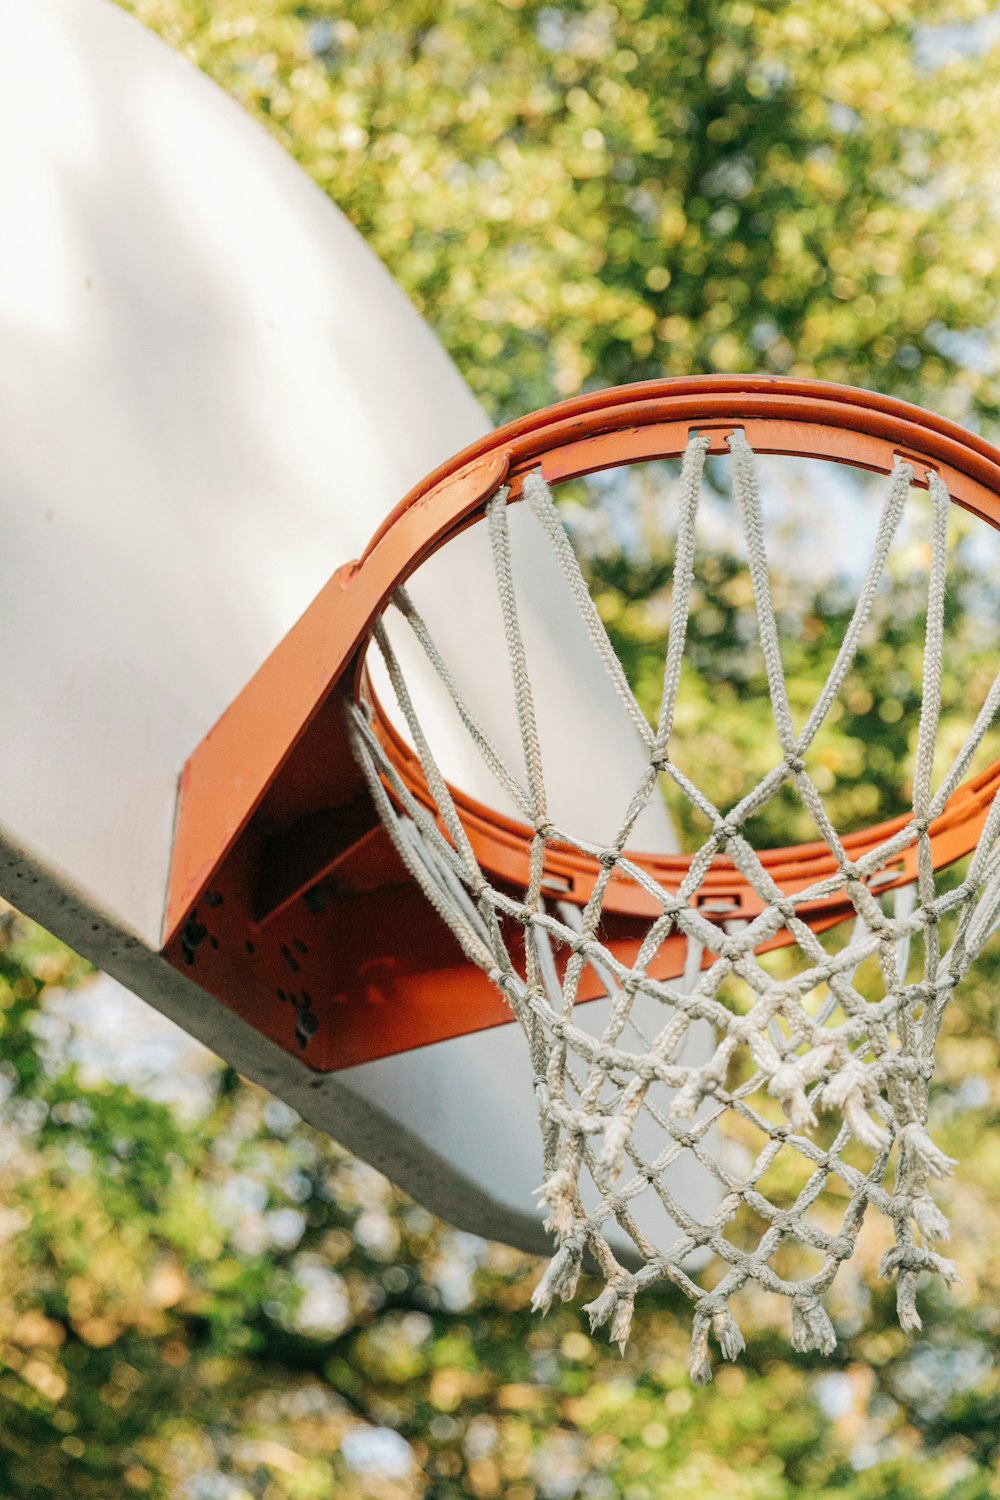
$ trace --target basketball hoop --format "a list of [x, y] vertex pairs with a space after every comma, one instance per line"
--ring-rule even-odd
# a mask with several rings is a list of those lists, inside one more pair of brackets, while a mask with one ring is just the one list
[[[949, 997], [1000, 919], [1000, 761], [971, 776], [971, 766], [1000, 705], [999, 674], [968, 733], [937, 784], [932, 779], [940, 716], [948, 505], [954, 502], [1000, 529], [1000, 456], [987, 442], [917, 408], [836, 385], [757, 377], [664, 381], [583, 396], [503, 428], [436, 472], [388, 517], [359, 563], [337, 574], [336, 623], [322, 595], [198, 754], [224, 758], [252, 723], [261, 735], [245, 755], [244, 822], [265, 796], [279, 806], [290, 753], [310, 765], [320, 749], [344, 759], [344, 733], [396, 858], [459, 944], [466, 975], [484, 976], [525, 1031], [532, 1062], [544, 1160], [540, 1193], [558, 1247], [535, 1294], [536, 1307], [573, 1296], [586, 1255], [605, 1280], [587, 1311], [624, 1348], [637, 1292], [668, 1279], [694, 1301], [692, 1376], [710, 1379], [709, 1334], [732, 1359], [743, 1345], [729, 1299], [750, 1281], [790, 1300], [796, 1348], [831, 1350], [836, 1339], [822, 1300], [871, 1206], [891, 1220], [895, 1241], [881, 1263], [895, 1279], [904, 1328], [919, 1328], [915, 1288], [923, 1269], [954, 1279], [954, 1267], [930, 1247], [948, 1230], [927, 1185], [953, 1167], [926, 1131], [934, 1046]], [[726, 455], [749, 558], [754, 606], [781, 757], [734, 808], [718, 808], [670, 756], [695, 564], [694, 538], [707, 455]], [[929, 490], [931, 525], [923, 688], [911, 813], [842, 837], [826, 812], [808, 758], [859, 648], [913, 486]], [[507, 508], [528, 507], [555, 553], [594, 647], [644, 748], [644, 772], [622, 809], [618, 829], [605, 845], [550, 818], [531, 671], [520, 618]], [[787, 694], [768, 570], [755, 454], [791, 454], [886, 474], [885, 496], [871, 560], [826, 684], [803, 727], [795, 728]], [[655, 722], [639, 706], [593, 602], [550, 490], [568, 478], [666, 457], [683, 460], [664, 690]], [[473, 523], [487, 525], [510, 664], [523, 761], [509, 766], [474, 713], [405, 588], [416, 568]], [[461, 794], [442, 772], [385, 621], [388, 611], [404, 620], [517, 818]], [[178, 936], [208, 869], [233, 856], [239, 808], [183, 803], [171, 907]], [[646, 853], [631, 846], [640, 813], [665, 779], [696, 808], [710, 832], [694, 855]], [[795, 790], [820, 836], [786, 849], [755, 849], [746, 823], [786, 786]], [[707, 1215], [671, 1190], [671, 1165], [688, 1152], [720, 1183], [721, 1201]], [[779, 1156], [795, 1156], [809, 1175], [788, 1207], [773, 1202], [763, 1180]], [[635, 1221], [635, 1201], [654, 1194], [675, 1231], [658, 1243]], [[839, 1231], [832, 1233], [809, 1213], [830, 1182], [847, 1195]], [[757, 1141], [750, 1161], [734, 1168], [718, 1134], [730, 1118]], [[379, 701], [366, 665], [370, 648], [383, 662], [405, 733]], [[818, 1254], [821, 1265], [796, 1280], [774, 1264], [791, 1243]], [[725, 1268], [711, 1292], [690, 1274], [691, 1256], [710, 1250]], [[685, 1056], [688, 1035], [698, 1022], [715, 1028], [708, 1059]], [[493, 1022], [471, 978], [465, 1030]], [[419, 971], [422, 942], [411, 923], [400, 937], [409, 965]], [[746, 1210], [760, 1233], [737, 1243], [726, 1228]], [[283, 900], [316, 881], [316, 865], [284, 881]], [[780, 970], [761, 961], [770, 950], [793, 949], [801, 963]], [[612, 1223], [633, 1247], [630, 1260], [612, 1250], [605, 1232]], [[879, 994], [861, 993], [858, 970], [878, 968]], [[660, 1137], [653, 1155], [637, 1146], [637, 1121]], [[611, 1000], [596, 1031], [582, 1002]], [[433, 1039], [407, 1018], [402, 1047]], [[838, 948], [822, 936], [849, 919], [852, 931]], [[392, 1050], [393, 1015], [385, 1009], [383, 1050]], [[960, 859], [968, 861], [958, 880], [937, 878]], [[734, 1005], [725, 988], [738, 983], [746, 1003]]]

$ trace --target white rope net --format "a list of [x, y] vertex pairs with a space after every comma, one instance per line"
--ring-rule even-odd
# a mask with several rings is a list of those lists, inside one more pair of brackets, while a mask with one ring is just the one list
[[[724, 813], [670, 758], [695, 571], [695, 533], [708, 441], [693, 435], [683, 459], [670, 624], [657, 722], [640, 709], [602, 622], [548, 487], [537, 472], [526, 478], [522, 494], [554, 550], [593, 642], [646, 750], [646, 767], [610, 844], [601, 848], [550, 822], [532, 687], [513, 577], [506, 489], [487, 502], [486, 515], [525, 764], [511, 770], [479, 723], [404, 589], [391, 601], [425, 652], [486, 764], [533, 831], [527, 889], [506, 890], [483, 873], [427, 738], [383, 621], [373, 632], [435, 806], [432, 813], [411, 793], [374, 732], [368, 704], [351, 705], [351, 733], [372, 797], [405, 866], [472, 961], [490, 975], [525, 1032], [530, 1050], [543, 1150], [542, 1198], [557, 1248], [534, 1294], [537, 1309], [573, 1296], [586, 1257], [605, 1283], [586, 1311], [624, 1349], [637, 1293], [665, 1279], [682, 1288], [694, 1304], [691, 1368], [695, 1382], [710, 1380], [709, 1335], [729, 1359], [744, 1346], [729, 1300], [749, 1282], [790, 1299], [795, 1349], [832, 1351], [836, 1334], [821, 1299], [854, 1246], [869, 1205], [891, 1220], [894, 1241], [879, 1269], [896, 1280], [898, 1316], [905, 1329], [920, 1328], [914, 1293], [923, 1270], [954, 1281], [955, 1267], [932, 1248], [949, 1230], [927, 1187], [954, 1167], [928, 1134], [928, 1095], [936, 1039], [951, 992], [994, 928], [1000, 914], [1000, 803], [995, 801], [961, 879], [936, 876], [928, 830], [966, 774], [1000, 704], [999, 674], [953, 762], [931, 788], [941, 704], [949, 495], [938, 475], [929, 476], [931, 528], [923, 686], [910, 819], [891, 837], [852, 863], [806, 765], [811, 747], [856, 658], [914, 479], [909, 465], [898, 462], [887, 483], [873, 552], [836, 660], [804, 727], [795, 729], [783, 672], [754, 455], [739, 429], [729, 439], [733, 491], [746, 540], [755, 609], [781, 759], [737, 805]], [[835, 861], [837, 872], [792, 896], [779, 889], [747, 837], [746, 823], [787, 784], [793, 786]], [[711, 825], [678, 892], [666, 889], [627, 855], [630, 834], [665, 776]], [[634, 963], [626, 966], [602, 940], [602, 906], [611, 880], [632, 880], [657, 906]], [[696, 903], [703, 879], [724, 852], [764, 903], [763, 913], [741, 923], [713, 921]], [[600, 874], [584, 908], [553, 901], [544, 884], [544, 852], [554, 842], [599, 860]], [[839, 892], [846, 893], [856, 917], [845, 941], [831, 951], [799, 912]], [[668, 936], [687, 938], [686, 973], [674, 982], [651, 978], [649, 968]], [[694, 1160], [713, 1188], [695, 1208], [673, 1185], [680, 1159]], [[588, 968], [609, 998], [596, 1032], [578, 1001]], [[916, 846], [916, 883], [879, 898], [894, 860]], [[784, 929], [796, 946], [798, 967], [767, 965], [758, 951]], [[655, 1244], [637, 1217], [639, 1199], [651, 1193], [662, 1203], [665, 1235]], [[792, 1158], [800, 1171], [791, 1197], [768, 1190], [775, 1166]], [[628, 1258], [612, 1250], [607, 1231], [613, 1225], [634, 1249]], [[695, 1279], [706, 1259], [722, 1269], [708, 1290]], [[690, 1037], [707, 1023], [712, 1041], [691, 1058]], [[727, 1149], [727, 1123], [743, 1141], [742, 1155]], [[831, 1225], [830, 1199], [843, 1217]], [[823, 1194], [827, 1216], [812, 1212]]]

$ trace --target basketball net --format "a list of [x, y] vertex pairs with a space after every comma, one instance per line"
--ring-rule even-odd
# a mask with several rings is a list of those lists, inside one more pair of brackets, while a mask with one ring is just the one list
[[[421, 723], [382, 618], [373, 632], [426, 782], [426, 796], [416, 796], [387, 752], [365, 696], [349, 708], [354, 751], [399, 857], [466, 954], [496, 984], [527, 1037], [541, 1128], [543, 1175], [539, 1192], [557, 1248], [533, 1296], [536, 1309], [573, 1297], [582, 1269], [595, 1266], [605, 1285], [586, 1311], [624, 1349], [638, 1292], [666, 1280], [694, 1302], [691, 1372], [698, 1384], [710, 1380], [709, 1336], [727, 1359], [744, 1347], [729, 1302], [749, 1281], [791, 1300], [793, 1346], [831, 1352], [836, 1334], [821, 1299], [854, 1246], [869, 1207], [890, 1220], [894, 1240], [879, 1269], [896, 1280], [898, 1316], [905, 1330], [921, 1327], [915, 1301], [918, 1276], [926, 1270], [954, 1282], [956, 1268], [933, 1248], [949, 1229], [928, 1188], [955, 1166], [928, 1134], [928, 1095], [938, 1034], [952, 992], [1000, 918], [1000, 803], [994, 801], [962, 879], [943, 882], [934, 870], [929, 829], [965, 776], [1000, 703], [1000, 675], [993, 683], [971, 730], [936, 788], [931, 781], [940, 716], [949, 495], [940, 477], [930, 473], [931, 534], [923, 686], [910, 816], [884, 841], [852, 861], [810, 774], [809, 752], [857, 656], [915, 474], [898, 461], [887, 483], [874, 549], [836, 660], [803, 728], [793, 724], [769, 579], [755, 458], [741, 430], [727, 439], [781, 759], [738, 804], [725, 813], [672, 761], [670, 753], [695, 573], [695, 536], [708, 438], [692, 435], [683, 459], [672, 603], [660, 706], [655, 724], [642, 712], [609, 639], [547, 485], [536, 470], [524, 480], [523, 495], [557, 557], [589, 634], [645, 749], [645, 769], [606, 848], [588, 842], [550, 820], [534, 699], [512, 568], [507, 490], [500, 488], [485, 509], [510, 664], [524, 766], [511, 769], [477, 720], [404, 588], [390, 600], [431, 662], [483, 760], [531, 829], [528, 887], [507, 889], [483, 871]], [[794, 788], [834, 861], [834, 871], [792, 895], [779, 888], [747, 836], [746, 824], [787, 785]], [[665, 776], [711, 829], [678, 890], [669, 890], [628, 854], [629, 836]], [[612, 882], [634, 882], [656, 912], [631, 965], [601, 941], [602, 905]], [[748, 921], [715, 921], [697, 901], [706, 874], [724, 853], [764, 906]], [[599, 862], [599, 874], [585, 906], [554, 901], [543, 880], [547, 847], [574, 848]], [[688, 1153], [720, 1184], [713, 1210], [701, 1217], [673, 1190], [670, 1168]], [[835, 895], [847, 896], [854, 920], [847, 940], [831, 952], [809, 924], [808, 908]], [[793, 1202], [778, 1206], [761, 1179], [790, 1153], [807, 1169]], [[597, 1031], [586, 1029], [577, 1008], [582, 976], [590, 970], [611, 1002]], [[687, 939], [686, 971], [675, 982], [651, 977], [649, 967], [668, 936]], [[634, 1217], [637, 1199], [656, 1194], [674, 1230], [654, 1244]], [[797, 965], [767, 966], [760, 952], [778, 936], [795, 946]], [[697, 1284], [690, 1266], [711, 1251], [723, 1268], [711, 1291]], [[811, 1210], [829, 1186], [844, 1212], [837, 1232]], [[817, 1252], [818, 1270], [791, 1280], [787, 1247]], [[883, 893], [906, 850], [916, 850], [916, 881]], [[710, 1055], [686, 1060], [685, 1047], [699, 1022], [712, 1027]], [[735, 1165], [726, 1145], [726, 1125], [734, 1123], [753, 1152]], [[635, 1250], [628, 1262], [608, 1242], [614, 1224]], [[735, 1006], [730, 993], [735, 979], [746, 999]]]

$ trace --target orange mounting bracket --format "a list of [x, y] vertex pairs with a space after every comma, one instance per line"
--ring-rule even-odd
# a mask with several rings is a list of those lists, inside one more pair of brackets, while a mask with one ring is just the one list
[[[956, 502], [1000, 530], [1000, 450], [950, 422], [893, 398], [808, 379], [721, 376], [655, 381], [588, 394], [509, 423], [427, 476], [387, 517], [360, 560], [340, 568], [192, 755], [183, 770], [164, 928], [164, 956], [268, 1036], [327, 1072], [508, 1021], [511, 1013], [483, 973], [468, 963], [400, 864], [370, 802], [347, 740], [344, 699], [365, 690], [364, 655], [372, 626], [391, 595], [429, 556], [482, 515], [485, 503], [504, 482], [516, 502], [525, 474], [538, 467], [551, 484], [602, 469], [682, 454], [693, 430], [711, 434], [713, 452], [725, 451], [725, 437], [739, 426], [756, 452], [817, 457], [886, 473], [900, 457], [913, 465], [918, 485], [935, 468]], [[527, 883], [529, 829], [456, 791], [455, 800], [483, 869], [516, 891]], [[1000, 781], [1000, 760], [958, 789], [930, 830], [937, 868], [960, 858], [973, 847]], [[612, 880], [605, 900], [604, 941], [629, 964], [656, 908], [647, 894], [626, 880]], [[715, 921], [754, 916], [761, 904], [731, 862], [719, 856], [696, 898]], [[836, 870], [824, 843], [763, 852], [762, 861], [780, 886], [793, 895]], [[569, 848], [549, 847], [545, 872], [560, 900], [585, 905], [600, 866]], [[376, 730], [415, 795], [426, 795], [419, 763], [375, 701]], [[687, 856], [630, 854], [670, 891], [677, 891], [690, 865]], [[667, 939], [649, 972], [674, 978], [684, 970], [686, 940]], [[844, 845], [855, 859], [890, 835], [903, 819], [848, 836]], [[818, 931], [854, 912], [844, 897], [803, 912]], [[893, 866], [886, 887], [913, 879], [916, 853], [911, 849]], [[596, 976], [580, 998], [602, 993]]]

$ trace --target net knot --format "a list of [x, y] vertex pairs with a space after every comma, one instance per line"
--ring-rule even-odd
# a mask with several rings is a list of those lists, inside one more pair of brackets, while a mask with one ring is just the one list
[[808, 1101], [806, 1087], [814, 1078], [814, 1072], [802, 1062], [786, 1062], [775, 1070], [768, 1085], [768, 1092], [780, 1102], [793, 1129], [801, 1131], [816, 1125], [816, 1117]]
[[582, 1245], [578, 1239], [573, 1238], [565, 1241], [550, 1261], [532, 1296], [532, 1309], [543, 1313], [547, 1312], [556, 1298], [565, 1301], [571, 1300], [575, 1293], [582, 1265]]
[[923, 1326], [916, 1307], [917, 1278], [920, 1272], [926, 1270], [938, 1275], [950, 1286], [961, 1280], [954, 1263], [925, 1248], [909, 1244], [897, 1244], [885, 1253], [879, 1265], [879, 1274], [889, 1280], [895, 1275], [897, 1286], [897, 1315], [901, 1326], [905, 1332], [917, 1331]]
[[918, 1122], [910, 1122], [902, 1127], [897, 1136], [907, 1169], [911, 1172], [915, 1167], [924, 1174], [940, 1178], [951, 1174], [957, 1164], [956, 1160], [948, 1157], [932, 1139], [924, 1127]]
[[738, 822], [730, 817], [718, 820], [715, 830], [716, 835], [721, 843], [726, 843], [738, 836], [740, 830]]
[[803, 1353], [815, 1350], [827, 1355], [831, 1354], [836, 1346], [836, 1334], [829, 1316], [815, 1295], [802, 1295], [792, 1299], [792, 1341], [794, 1349]]
[[550, 1232], [565, 1238], [571, 1233], [574, 1221], [576, 1183], [574, 1174], [568, 1165], [564, 1165], [545, 1180], [535, 1192], [535, 1196], [551, 1211], [545, 1223]]
[[712, 1369], [708, 1351], [709, 1332], [714, 1333], [723, 1357], [728, 1360], [736, 1359], [745, 1347], [743, 1336], [727, 1306], [724, 1298], [714, 1297], [698, 1301], [693, 1325], [690, 1362], [690, 1372], [693, 1383], [700, 1386], [712, 1380]]
[[818, 1107], [839, 1112], [859, 1143], [869, 1149], [879, 1152], [887, 1149], [891, 1140], [888, 1131], [867, 1112], [878, 1105], [878, 1074], [852, 1056], [831, 1075], [818, 1096]]
[[946, 1216], [925, 1192], [913, 1199], [911, 1210], [913, 1219], [925, 1239], [947, 1240], [950, 1235], [950, 1227]]
[[650, 758], [650, 764], [652, 768], [659, 773], [665, 773], [669, 769], [670, 763], [669, 754], [665, 751], [655, 752]]
[[922, 1271], [929, 1271], [938, 1274], [949, 1284], [954, 1284], [960, 1280], [957, 1269], [953, 1262], [923, 1247], [915, 1245], [901, 1245], [897, 1244], [884, 1253], [879, 1265], [879, 1275], [887, 1279], [905, 1272], [918, 1273]]
[[726, 1297], [716, 1294], [707, 1294], [698, 1299], [695, 1310], [699, 1314], [710, 1319], [717, 1313], [725, 1311], [727, 1306]]
[[609, 870], [615, 867], [620, 857], [620, 850], [611, 847], [607, 847], [599, 852], [598, 856], [598, 861], [603, 868]]
[[551, 822], [547, 816], [541, 816], [535, 820], [534, 826], [536, 835], [545, 840], [555, 839], [556, 833], [555, 825]]
[[785, 754], [784, 759], [784, 763], [789, 771], [799, 775], [806, 770], [806, 762], [794, 751], [790, 751]]
[[840, 870], [843, 877], [849, 882], [853, 882], [860, 883], [863, 877], [863, 873], [859, 865], [853, 861], [849, 860], [844, 860], [840, 866]]
[[930, 826], [930, 819], [925, 816], [915, 816], [912, 825], [915, 831], [919, 835], [924, 835], [928, 833]]
[[586, 1305], [583, 1310], [589, 1314], [591, 1333], [610, 1321], [609, 1341], [618, 1344], [620, 1351], [624, 1354], [630, 1331], [636, 1289], [633, 1276], [625, 1275], [613, 1278], [594, 1302]]

